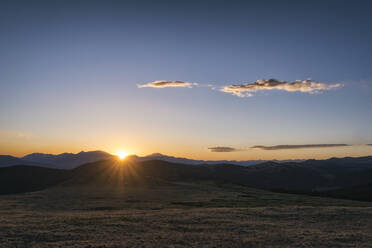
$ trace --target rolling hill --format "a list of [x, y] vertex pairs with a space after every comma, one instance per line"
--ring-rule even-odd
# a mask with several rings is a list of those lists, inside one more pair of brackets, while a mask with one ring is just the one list
[[[226, 164], [192, 166], [156, 160], [137, 162], [129, 160], [120, 161], [116, 159], [111, 159], [85, 164], [70, 170], [59, 170], [28, 166], [20, 166], [12, 168], [0, 168], [0, 179], [2, 182], [2, 193], [12, 192], [17, 182], [21, 184], [24, 179], [26, 187], [21, 187], [24, 191], [28, 191], [40, 188], [46, 188], [57, 184], [72, 185], [92, 184], [101, 185], [114, 185], [163, 184], [178, 182], [213, 181], [219, 183], [226, 183], [270, 190], [281, 190], [291, 192], [320, 192], [366, 185], [372, 183], [372, 163], [371, 157], [335, 159], [323, 160], [311, 160], [301, 163], [280, 163], [268, 162], [253, 166], [246, 167]], [[15, 178], [14, 183], [11, 178]]]
[[41, 190], [46, 189], [53, 186], [65, 181], [71, 176], [71, 171], [54, 169], [40, 167], [34, 166], [25, 166], [19, 165], [15, 166], [0, 168], [0, 194], [10, 194], [27, 192]]

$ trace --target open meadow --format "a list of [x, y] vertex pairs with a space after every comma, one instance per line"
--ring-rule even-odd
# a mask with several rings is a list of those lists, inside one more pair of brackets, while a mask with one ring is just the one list
[[82, 186], [78, 187], [60, 186], [36, 192], [0, 196], [0, 247], [111, 247], [246, 247], [372, 247], [372, 203], [277, 193], [232, 185], [205, 183], [172, 183], [161, 185], [150, 185], [119, 187]]

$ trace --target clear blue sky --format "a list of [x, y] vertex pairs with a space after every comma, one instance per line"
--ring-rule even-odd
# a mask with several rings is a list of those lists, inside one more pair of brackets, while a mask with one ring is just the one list
[[[207, 159], [238, 159], [299, 158], [372, 155], [372, 137], [372, 2], [367, 1], [116, 1], [0, 1], [0, 154], [22, 155], [31, 152], [58, 152], [102, 149], [113, 153], [122, 150], [140, 155], [156, 152], [179, 156]], [[221, 87], [236, 84], [244, 84], [271, 78], [289, 82], [310, 79], [326, 85], [343, 84], [336, 89], [326, 90], [312, 94], [304, 92], [280, 90], [261, 90], [246, 98], [220, 91]], [[305, 144], [349, 144], [353, 146], [270, 150], [252, 149], [253, 146], [302, 145]], [[157, 80], [194, 82], [199, 84], [193, 87], [140, 88], [136, 86]], [[208, 147], [234, 147], [233, 152], [212, 152]]]

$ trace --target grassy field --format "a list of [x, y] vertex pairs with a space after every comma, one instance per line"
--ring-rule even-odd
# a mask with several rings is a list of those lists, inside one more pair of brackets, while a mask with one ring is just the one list
[[372, 247], [372, 203], [275, 193], [231, 185], [217, 185], [213, 183], [171, 183], [173, 184], [118, 187], [81, 186], [77, 187], [58, 187], [42, 191], [22, 194], [0, 196], [0, 247], [6, 247], [290, 247]]

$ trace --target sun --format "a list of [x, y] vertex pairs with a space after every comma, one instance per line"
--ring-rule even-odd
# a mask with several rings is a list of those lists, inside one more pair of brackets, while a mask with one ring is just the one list
[[121, 151], [119, 152], [116, 153], [116, 154], [119, 158], [121, 160], [125, 159], [129, 154], [127, 152]]

